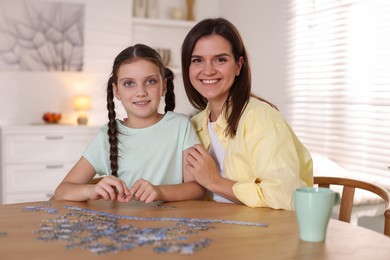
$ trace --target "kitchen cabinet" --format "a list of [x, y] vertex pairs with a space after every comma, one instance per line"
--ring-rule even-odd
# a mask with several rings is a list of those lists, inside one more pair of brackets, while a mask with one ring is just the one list
[[54, 125], [5, 126], [1, 128], [1, 204], [48, 200], [53, 194], [56, 187], [73, 166], [79, 159], [89, 143], [98, 131], [99, 127]]

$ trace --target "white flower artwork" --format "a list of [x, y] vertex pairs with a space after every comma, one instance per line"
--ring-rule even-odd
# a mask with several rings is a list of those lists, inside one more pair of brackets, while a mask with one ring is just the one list
[[84, 23], [85, 9], [83, 4], [52, 2], [29, 1], [21, 0], [9, 0], [0, 2], [0, 70], [29, 71], [82, 71], [83, 67], [84, 37]]

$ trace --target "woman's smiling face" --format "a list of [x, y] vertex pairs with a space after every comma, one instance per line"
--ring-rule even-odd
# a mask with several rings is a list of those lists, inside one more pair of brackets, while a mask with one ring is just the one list
[[235, 61], [230, 43], [224, 38], [218, 35], [210, 35], [199, 39], [195, 45], [191, 58], [191, 63], [189, 69], [189, 75], [191, 83], [198, 92], [212, 104], [222, 107], [228, 97], [229, 91], [237, 75], [239, 75], [242, 64], [242, 57], [239, 61]]

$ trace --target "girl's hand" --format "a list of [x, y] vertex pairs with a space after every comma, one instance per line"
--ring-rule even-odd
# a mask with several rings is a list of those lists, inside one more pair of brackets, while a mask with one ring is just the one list
[[96, 184], [92, 185], [92, 189], [89, 196], [90, 200], [94, 200], [102, 198], [106, 200], [116, 201], [123, 202], [127, 202], [131, 200], [130, 192], [127, 187], [124, 181], [114, 176], [106, 176]]
[[161, 192], [158, 186], [153, 185], [149, 182], [143, 179], [138, 179], [130, 189], [130, 197], [135, 197], [135, 199], [143, 202], [148, 203], [155, 201], [160, 200], [161, 196]]

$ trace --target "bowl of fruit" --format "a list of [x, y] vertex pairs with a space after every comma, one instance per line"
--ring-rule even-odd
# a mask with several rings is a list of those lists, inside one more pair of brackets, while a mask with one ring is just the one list
[[45, 123], [54, 124], [58, 123], [61, 119], [62, 116], [61, 113], [45, 112], [42, 118], [43, 119]]

